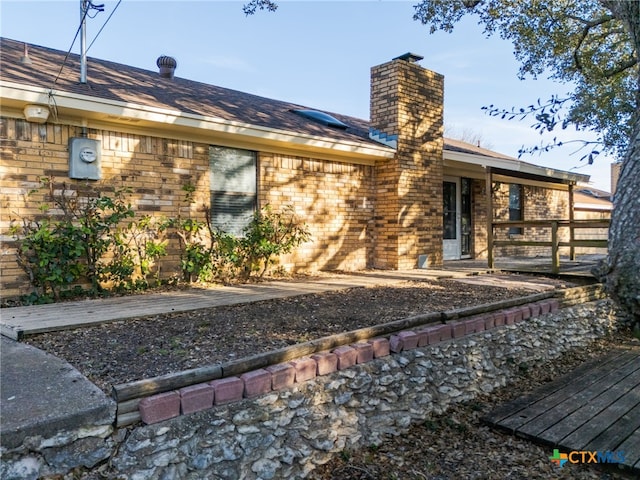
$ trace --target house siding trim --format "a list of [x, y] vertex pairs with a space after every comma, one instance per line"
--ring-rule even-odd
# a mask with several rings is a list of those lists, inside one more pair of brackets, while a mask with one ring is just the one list
[[549, 167], [545, 167], [523, 162], [519, 160], [510, 158], [495, 158], [445, 150], [445, 161], [455, 161], [480, 166], [484, 169], [487, 167], [513, 172], [516, 174], [521, 174], [534, 175], [542, 177], [547, 177], [552, 181], [567, 183], [588, 182], [590, 177], [586, 175], [557, 170]]

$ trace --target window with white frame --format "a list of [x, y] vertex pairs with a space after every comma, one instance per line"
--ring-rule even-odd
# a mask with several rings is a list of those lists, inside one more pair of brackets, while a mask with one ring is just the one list
[[240, 236], [243, 230], [250, 222], [257, 207], [257, 157], [256, 152], [247, 150], [214, 146], [210, 146], [210, 153], [211, 220], [214, 227], [227, 233]]

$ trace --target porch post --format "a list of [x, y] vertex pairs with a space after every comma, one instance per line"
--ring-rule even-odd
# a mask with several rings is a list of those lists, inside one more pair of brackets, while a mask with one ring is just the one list
[[490, 166], [485, 167], [486, 171], [485, 179], [486, 183], [487, 213], [487, 254], [488, 268], [493, 269], [494, 267], [493, 242], [493, 210], [492, 187], [492, 170]]
[[559, 243], [558, 231], [559, 223], [557, 220], [551, 221], [552, 230], [551, 228], [552, 258], [552, 274], [559, 274], [560, 268]]
[[573, 224], [575, 218], [574, 213], [574, 183], [569, 183], [568, 189], [569, 205], [569, 219], [570, 223], [569, 227], [570, 237], [570, 260], [575, 261], [576, 257], [575, 252], [575, 248], [573, 244], [575, 239], [574, 222]]

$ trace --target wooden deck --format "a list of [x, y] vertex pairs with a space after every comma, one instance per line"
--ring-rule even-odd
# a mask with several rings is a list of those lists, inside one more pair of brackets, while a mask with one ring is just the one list
[[[372, 270], [284, 281], [269, 281], [242, 285], [220, 286], [207, 289], [192, 289], [180, 291], [76, 301], [45, 305], [25, 306], [0, 309], [0, 334], [15, 340], [20, 339], [27, 335], [74, 328], [130, 318], [167, 313], [171, 313], [280, 298], [352, 288], [391, 284], [399, 281], [453, 278], [461, 280], [467, 278], [471, 282], [478, 282], [478, 275], [487, 273], [486, 265], [481, 262], [460, 261], [445, 265], [443, 269], [419, 269], [400, 271]], [[536, 292], [553, 289], [556, 284], [541, 277], [523, 275], [515, 276], [502, 276], [495, 274], [483, 276], [480, 283], [498, 286], [523, 288]]]
[[470, 274], [466, 271], [450, 271], [431, 269], [405, 271], [369, 271], [358, 274], [333, 275], [300, 280], [280, 281], [271, 281], [241, 285], [220, 286], [199, 289], [195, 288], [182, 291], [174, 291], [98, 299], [92, 299], [44, 305], [25, 306], [0, 309], [0, 334], [15, 340], [38, 333], [69, 329], [137, 317], [167, 313], [183, 312], [192, 310], [245, 303], [353, 288], [383, 285], [405, 280], [413, 280], [464, 277]]
[[586, 255], [579, 255], [575, 260], [571, 260], [567, 257], [561, 257], [560, 261], [559, 272], [554, 275], [551, 257], [498, 257], [494, 259], [494, 269], [488, 267], [487, 260], [477, 259], [445, 261], [445, 268], [452, 268], [457, 270], [496, 271], [523, 273], [528, 273], [541, 275], [545, 275], [593, 278], [592, 269], [606, 256], [599, 254], [590, 254]]
[[531, 393], [499, 407], [485, 417], [484, 421], [492, 426], [540, 444], [559, 449], [561, 453], [588, 451], [593, 452], [616, 452], [615, 460], [620, 459], [623, 466], [634, 473], [640, 473], [640, 345], [624, 345], [604, 357], [586, 363], [577, 369]]

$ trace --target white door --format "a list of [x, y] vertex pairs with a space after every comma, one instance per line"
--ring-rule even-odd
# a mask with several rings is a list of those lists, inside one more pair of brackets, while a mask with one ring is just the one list
[[443, 183], [443, 260], [457, 260], [461, 258], [461, 246], [460, 235], [461, 229], [460, 220], [461, 216], [460, 199], [460, 178], [449, 177], [445, 177]]

